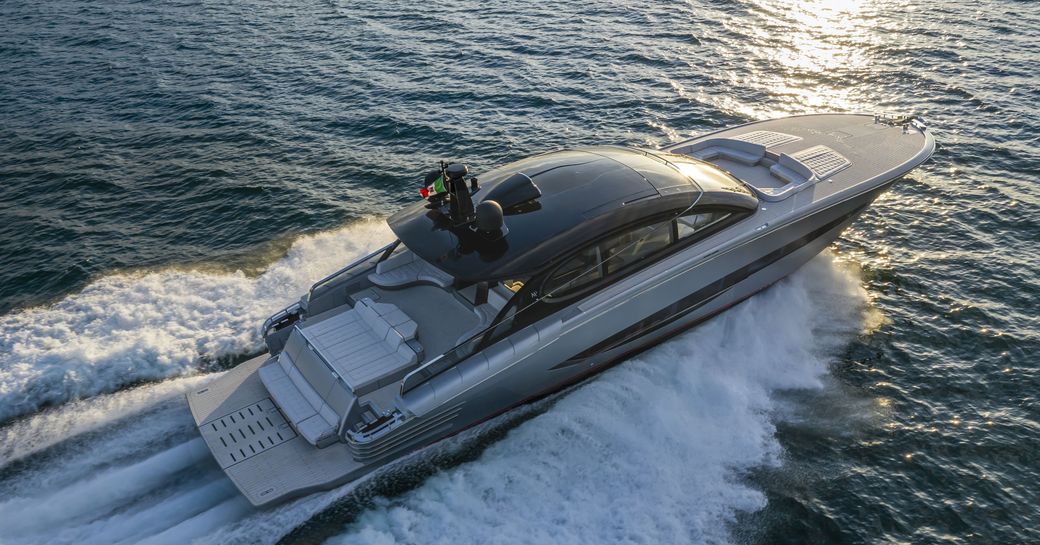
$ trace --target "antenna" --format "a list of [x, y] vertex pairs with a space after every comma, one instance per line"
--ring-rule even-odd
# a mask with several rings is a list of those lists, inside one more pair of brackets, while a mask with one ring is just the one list
[[474, 205], [465, 177], [469, 172], [468, 166], [461, 163], [453, 163], [446, 165], [442, 161], [442, 168], [450, 197], [449, 206], [449, 218], [455, 226], [471, 223], [475, 217]]

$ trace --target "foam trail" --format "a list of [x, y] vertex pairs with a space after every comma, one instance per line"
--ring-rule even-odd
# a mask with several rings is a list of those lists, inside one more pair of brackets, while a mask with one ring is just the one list
[[[213, 376], [170, 380], [64, 406], [18, 423], [41, 419], [33, 428], [44, 435], [54, 435], [69, 427], [61, 422], [60, 415], [76, 420], [80, 406], [93, 407], [95, 417], [76, 422], [88, 432], [54, 444], [54, 450], [33, 456], [15, 471], [0, 472], [0, 488], [6, 501], [0, 503], [0, 542], [13, 545], [25, 543], [74, 544], [134, 543], [158, 535], [181, 536], [186, 543], [196, 533], [231, 524], [252, 509], [209, 456], [179, 392]], [[128, 408], [137, 411], [128, 415], [105, 414], [102, 408]], [[55, 424], [54, 430], [43, 424]]]
[[194, 539], [205, 536], [224, 525], [241, 518], [254, 509], [245, 498], [237, 495], [208, 510], [177, 525], [149, 538], [139, 541], [140, 545], [161, 545], [165, 544], [176, 545], [191, 543]]
[[[831, 353], [863, 328], [864, 296], [855, 277], [823, 256], [785, 282], [695, 330], [622, 365], [557, 399], [548, 411], [516, 427], [475, 460], [440, 472], [415, 489], [393, 499], [380, 498], [333, 541], [367, 543], [484, 541], [490, 526], [503, 543], [624, 541], [635, 535], [644, 542], [727, 542], [727, 523], [740, 510], [758, 509], [765, 503], [761, 493], [739, 482], [741, 473], [755, 466], [779, 463], [780, 450], [773, 437], [772, 419], [779, 406], [770, 395], [778, 389], [817, 387]], [[207, 454], [177, 393], [204, 379], [192, 377], [153, 384], [57, 408], [8, 425], [40, 433], [44, 438], [9, 451], [50, 454], [30, 456], [26, 468], [0, 477], [5, 500], [0, 505], [0, 539], [5, 543], [272, 543], [353, 493], [364, 481], [265, 510], [254, 510], [233, 488]], [[70, 440], [60, 441], [62, 431], [72, 431]]]
[[357, 518], [333, 543], [470, 543], [486, 541], [492, 528], [495, 543], [606, 543], [635, 541], [649, 543], [728, 543], [730, 524], [738, 512], [763, 508], [765, 496], [741, 482], [741, 475], [753, 467], [779, 464], [781, 449], [773, 436], [776, 405], [771, 396], [777, 389], [818, 388], [830, 357], [864, 326], [866, 299], [855, 275], [836, 265], [826, 253], [783, 282], [698, 328], [617, 367], [560, 399], [550, 410], [511, 431], [505, 439], [489, 447], [478, 459], [435, 475], [418, 488], [397, 498], [377, 500], [377, 505]]
[[[103, 417], [104, 423], [93, 432], [70, 436], [68, 440], [56, 443], [53, 448], [26, 458], [20, 466], [13, 466], [0, 473], [3, 477], [0, 486], [7, 496], [37, 497], [44, 491], [60, 489], [91, 478], [112, 468], [128, 466], [173, 446], [198, 437], [196, 428], [182, 397], [176, 396], [123, 418], [113, 415]], [[111, 395], [116, 396], [146, 394], [131, 390]], [[52, 435], [61, 431], [59, 425], [57, 430], [41, 429], [40, 434]], [[64, 406], [58, 411], [76, 413], [65, 409], [70, 406]]]
[[47, 538], [50, 543], [64, 543], [86, 545], [90, 544], [107, 545], [118, 543], [135, 543], [181, 521], [189, 520], [201, 513], [235, 496], [237, 492], [232, 484], [218, 472], [214, 472], [212, 481], [161, 501], [153, 506], [128, 513], [121, 513], [94, 521], [89, 524], [64, 531], [59, 535]]
[[202, 439], [196, 438], [132, 465], [115, 469], [41, 497], [17, 498], [0, 503], [0, 518], [3, 522], [4, 534], [9, 536], [48, 531], [90, 516], [101, 515], [117, 505], [158, 488], [174, 475], [203, 460], [207, 452]]
[[46, 449], [57, 444], [74, 440], [77, 436], [101, 429], [119, 422], [122, 426], [118, 441], [104, 449], [108, 457], [118, 457], [121, 445], [145, 444], [157, 440], [170, 433], [173, 421], [178, 416], [171, 414], [165, 416], [166, 427], [157, 427], [150, 423], [141, 427], [135, 420], [126, 421], [147, 411], [153, 411], [160, 407], [167, 407], [171, 401], [177, 404], [171, 412], [182, 412], [186, 416], [181, 395], [200, 384], [217, 378], [220, 374], [208, 374], [168, 380], [155, 384], [149, 384], [118, 392], [67, 404], [40, 412], [0, 428], [0, 467]]
[[255, 279], [239, 272], [225, 274], [196, 271], [170, 270], [112, 275], [97, 279], [81, 291], [49, 307], [28, 309], [0, 317], [0, 422], [52, 405], [115, 390], [133, 381], [161, 379], [193, 372], [201, 356], [216, 357], [260, 349], [257, 328], [268, 315], [298, 298], [314, 281], [342, 267], [356, 257], [389, 241], [392, 237], [383, 222], [365, 221], [334, 231], [303, 237], [294, 242], [288, 253]]

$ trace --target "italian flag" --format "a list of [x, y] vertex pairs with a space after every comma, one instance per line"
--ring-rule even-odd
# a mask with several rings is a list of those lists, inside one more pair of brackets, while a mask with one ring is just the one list
[[428, 199], [430, 196], [445, 192], [446, 188], [443, 180], [443, 176], [440, 176], [431, 184], [420, 189], [420, 194], [424, 199]]

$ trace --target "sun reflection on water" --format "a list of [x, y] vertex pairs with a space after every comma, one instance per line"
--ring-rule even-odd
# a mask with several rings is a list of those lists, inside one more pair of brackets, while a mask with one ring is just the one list
[[786, 67], [820, 73], [861, 68], [869, 64], [862, 48], [856, 47], [868, 38], [870, 29], [860, 26], [862, 14], [863, 2], [855, 1], [828, 2], [784, 4], [782, 9], [786, 10], [783, 15], [797, 24], [800, 30], [791, 34], [790, 47], [778, 51], [774, 59]]
[[749, 8], [756, 22], [750, 29], [744, 16], [723, 22], [725, 30], [750, 36], [745, 46], [736, 51], [719, 51], [721, 56], [730, 57], [729, 66], [717, 76], [725, 80], [730, 95], [700, 96], [722, 108], [752, 118], [776, 117], [798, 113], [825, 111], [874, 111], [878, 97], [873, 97], [870, 82], [876, 64], [875, 53], [884, 36], [875, 26], [880, 0], [822, 0], [791, 3], [778, 0], [753, 0]]

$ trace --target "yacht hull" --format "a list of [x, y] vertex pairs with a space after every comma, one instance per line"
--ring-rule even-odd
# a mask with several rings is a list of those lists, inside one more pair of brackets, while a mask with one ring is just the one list
[[588, 318], [571, 329], [563, 327], [552, 343], [523, 358], [522, 364], [515, 364], [459, 398], [462, 408], [447, 436], [522, 404], [552, 393], [596, 374], [632, 355], [696, 325], [743, 301], [789, 275], [827, 248], [892, 182], [888, 181], [856, 197], [763, 236], [744, 248], [700, 262], [668, 282], [646, 290], [635, 297], [615, 304], [593, 316], [594, 308], [571, 319]]
[[[261, 376], [265, 367], [279, 365], [289, 328], [268, 337], [274, 356], [266, 354], [239, 365], [211, 383], [186, 395], [196, 424], [219, 465], [253, 505], [262, 506], [354, 481], [396, 460], [525, 403], [572, 385], [706, 320], [788, 276], [826, 248], [891, 185], [930, 156], [935, 143], [923, 128], [880, 126], [868, 116], [832, 115], [767, 121], [727, 130], [672, 146], [667, 151], [712, 154], [724, 149], [717, 166], [734, 168], [762, 198], [760, 208], [741, 222], [741, 230], [722, 230], [572, 302], [447, 366], [437, 365], [438, 357], [426, 361], [399, 382], [372, 386], [380, 406], [392, 405], [396, 410], [373, 413], [365, 434], [339, 426], [339, 441], [318, 448], [302, 436]], [[748, 158], [740, 154], [751, 148], [728, 136], [753, 127], [760, 130], [749, 134], [773, 146], [806, 148], [802, 164], [779, 152]], [[346, 302], [316, 301], [311, 292], [315, 324]], [[864, 149], [887, 150], [888, 155], [856, 155], [848, 142], [858, 139]], [[324, 292], [344, 291], [345, 279], [318, 282]], [[365, 303], [391, 320], [398, 307], [370, 302]], [[410, 270], [434, 283], [442, 281], [414, 264]], [[809, 176], [808, 165], [833, 169], [825, 176]], [[792, 181], [773, 187], [771, 173]], [[843, 156], [827, 145], [853, 157], [842, 166]], [[277, 319], [292, 322], [283, 312]], [[423, 309], [406, 309], [413, 316]], [[801, 167], [808, 177], [797, 178]]]
[[[355, 452], [344, 442], [317, 450], [295, 433], [278, 411], [256, 373], [272, 357], [265, 353], [234, 368], [216, 380], [187, 395], [194, 419], [205, 441], [226, 474], [254, 505], [261, 506], [332, 488], [359, 479], [387, 463], [507, 411], [598, 374], [631, 355], [655, 345], [702, 322], [743, 301], [795, 271], [831, 244], [891, 182], [771, 233], [730, 256], [721, 256], [690, 269], [674, 283], [685, 287], [678, 293], [671, 284], [650, 290], [625, 304], [655, 310], [633, 325], [630, 313], [606, 313], [561, 336], [552, 349], [542, 350], [484, 385], [461, 397], [447, 420], [410, 443], [403, 442], [363, 463], [355, 460]], [[274, 430], [266, 435], [250, 418], [250, 410], [267, 413], [262, 422]], [[732, 283], [712, 289], [703, 279], [732, 277]], [[652, 315], [660, 317], [653, 322], [644, 322]], [[604, 336], [601, 332], [608, 329], [615, 333]]]

